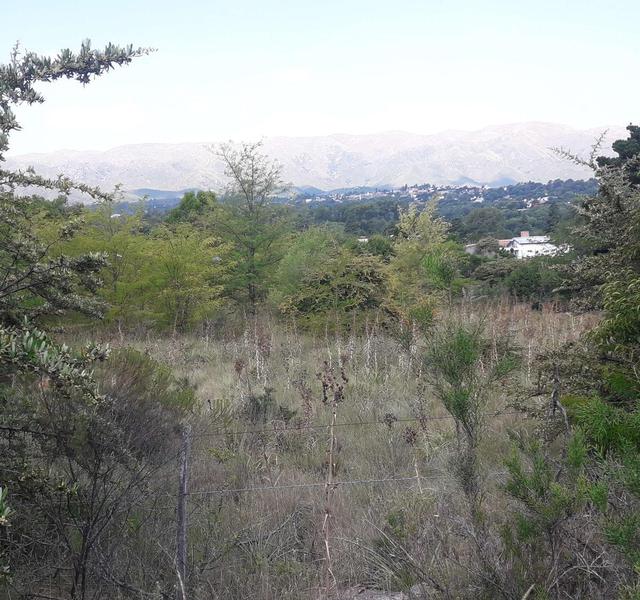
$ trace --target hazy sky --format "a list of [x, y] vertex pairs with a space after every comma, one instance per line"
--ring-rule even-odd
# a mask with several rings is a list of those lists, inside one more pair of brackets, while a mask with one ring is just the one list
[[26, 49], [53, 54], [63, 47], [76, 48], [87, 36], [97, 46], [109, 41], [155, 47], [157, 52], [106, 75], [85, 87], [69, 81], [43, 86], [47, 103], [17, 111], [24, 129], [13, 137], [11, 154], [59, 149], [103, 149], [126, 143], [255, 139], [267, 135], [314, 135], [340, 132], [365, 133], [395, 130], [429, 133], [451, 128], [474, 129], [493, 124], [533, 120], [560, 122], [584, 128], [640, 121], [640, 1], [636, 0], [361, 0], [110, 0], [106, 2], [58, 0], [0, 0], [0, 63], [18, 40]]

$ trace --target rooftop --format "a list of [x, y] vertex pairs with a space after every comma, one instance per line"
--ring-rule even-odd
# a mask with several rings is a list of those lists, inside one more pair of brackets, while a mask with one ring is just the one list
[[542, 244], [549, 243], [550, 239], [549, 236], [526, 236], [522, 237], [514, 237], [509, 243], [528, 244]]

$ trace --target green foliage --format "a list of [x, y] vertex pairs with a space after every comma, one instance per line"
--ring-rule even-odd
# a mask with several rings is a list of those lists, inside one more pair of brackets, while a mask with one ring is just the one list
[[368, 239], [368, 240], [364, 245], [363, 250], [368, 253], [381, 258], [384, 262], [388, 262], [394, 254], [394, 246], [392, 241], [389, 237], [379, 234], [375, 234]]
[[7, 384], [16, 376], [30, 375], [51, 380], [58, 390], [63, 393], [68, 393], [72, 390], [80, 390], [92, 398], [96, 397], [95, 385], [89, 365], [98, 360], [104, 360], [108, 354], [108, 349], [99, 346], [89, 345], [80, 353], [75, 353], [65, 345], [57, 345], [44, 331], [26, 327], [12, 328], [0, 327], [0, 385]]
[[624, 518], [610, 520], [606, 527], [606, 533], [608, 542], [621, 549], [636, 568], [640, 565], [640, 517], [637, 513]]
[[487, 284], [488, 288], [497, 288], [501, 289], [508, 276], [518, 268], [518, 265], [515, 258], [511, 257], [500, 257], [495, 260], [488, 260], [478, 265], [476, 269], [472, 272], [472, 277], [477, 280]]
[[331, 254], [323, 256], [322, 264], [316, 265], [302, 276], [296, 289], [284, 295], [280, 307], [284, 314], [296, 316], [305, 325], [312, 328], [333, 329], [361, 323], [369, 314], [383, 308], [386, 288], [386, 281], [383, 266], [379, 259], [370, 255], [354, 255], [345, 248], [338, 248]]
[[[445, 396], [449, 395], [447, 390], [461, 390], [471, 386], [477, 375], [476, 370], [478, 362], [485, 352], [486, 343], [482, 336], [482, 329], [478, 326], [463, 327], [451, 324], [438, 333], [431, 351], [428, 357], [428, 364], [436, 376], [438, 382], [443, 391]], [[469, 396], [465, 392], [462, 396]]]
[[313, 227], [299, 233], [290, 239], [285, 253], [279, 263], [273, 278], [273, 287], [270, 295], [275, 304], [279, 304], [287, 298], [298, 291], [302, 282], [307, 279], [313, 277], [315, 273], [322, 271], [334, 258], [338, 254], [345, 241], [344, 236], [336, 228], [325, 227]]
[[402, 313], [402, 317], [407, 321], [417, 326], [422, 333], [428, 333], [432, 328], [435, 323], [440, 307], [440, 303], [438, 299], [432, 296], [424, 296], [418, 300]]
[[415, 204], [400, 212], [396, 241], [393, 255], [389, 261], [387, 270], [389, 282], [389, 308], [401, 321], [418, 323], [424, 332], [431, 326], [438, 302], [446, 296], [451, 297], [460, 281], [460, 270], [467, 257], [455, 243], [445, 241], [448, 225], [436, 216], [437, 203], [431, 203], [421, 212]]
[[[573, 239], [577, 240], [580, 251], [571, 263], [563, 271], [565, 288], [574, 294], [576, 303], [584, 307], [602, 307], [604, 295], [608, 294], [610, 303], [616, 303], [617, 294], [623, 290], [620, 286], [640, 276], [640, 234], [640, 188], [636, 183], [634, 171], [626, 168], [640, 160], [637, 156], [633, 158], [610, 159], [600, 158], [589, 164], [595, 169], [599, 185], [598, 195], [582, 200], [577, 207], [578, 219], [572, 231]], [[622, 140], [613, 145], [630, 143], [632, 148], [637, 140]], [[637, 130], [633, 127], [631, 136], [637, 136]]]
[[601, 456], [606, 456], [610, 453], [621, 453], [634, 448], [640, 449], [640, 405], [631, 412], [605, 402], [599, 398], [595, 397], [586, 402], [582, 403], [575, 408], [575, 420], [585, 433], [591, 443]]
[[506, 288], [516, 299], [530, 301], [541, 301], [552, 297], [554, 291], [561, 283], [561, 276], [550, 267], [555, 261], [546, 257], [537, 257], [531, 259], [520, 261], [511, 269], [504, 282]]
[[[398, 221], [400, 210], [417, 200], [422, 204], [439, 196], [438, 215], [452, 224], [451, 233], [456, 239], [475, 242], [484, 237], [510, 238], [519, 234], [521, 230], [528, 230], [533, 235], [559, 233], [564, 242], [566, 224], [574, 218], [573, 201], [579, 196], [590, 196], [597, 192], [597, 183], [594, 179], [586, 180], [552, 180], [546, 183], [534, 182], [524, 182], [502, 187], [455, 186], [435, 189], [428, 184], [414, 187], [409, 194], [406, 189], [380, 192], [363, 200], [357, 190], [348, 190], [338, 201], [333, 194], [325, 194], [320, 202], [314, 201], [315, 194], [300, 194], [298, 199], [308, 201], [296, 208], [302, 222], [315, 225], [332, 224], [342, 225], [347, 233], [364, 236], [385, 235], [392, 233]], [[485, 208], [496, 209], [488, 212], [474, 212]], [[483, 198], [483, 205], [476, 204], [479, 197]]]
[[445, 221], [440, 218], [436, 215], [437, 207], [437, 200], [429, 203], [420, 211], [417, 204], [412, 204], [406, 209], [401, 210], [399, 214], [399, 220], [396, 228], [397, 236], [401, 241], [414, 242], [421, 244], [423, 248], [440, 243], [444, 242], [448, 226]]
[[517, 364], [511, 348], [506, 343], [493, 346], [485, 339], [482, 326], [474, 323], [445, 322], [433, 332], [425, 358], [425, 366], [429, 374], [429, 379], [436, 395], [455, 421], [459, 444], [459, 451], [453, 464], [454, 471], [469, 502], [474, 525], [481, 526], [482, 519], [481, 506], [480, 472], [477, 450], [481, 439], [487, 402], [492, 389], [497, 383], [506, 381]]
[[161, 225], [150, 231], [146, 231], [140, 215], [113, 217], [110, 203], [105, 203], [99, 210], [88, 215], [86, 226], [63, 248], [67, 253], [98, 252], [108, 258], [100, 273], [105, 283], [98, 292], [108, 306], [107, 321], [129, 326], [143, 324], [161, 329], [184, 331], [193, 327], [215, 314], [221, 308], [224, 285], [233, 266], [229, 258], [230, 246], [187, 223], [179, 223], [171, 227]]
[[479, 240], [476, 244], [477, 249], [480, 254], [489, 256], [498, 254], [500, 250], [500, 244], [498, 239], [491, 237], [486, 237]]
[[212, 192], [200, 191], [190, 191], [185, 193], [178, 206], [169, 212], [166, 218], [166, 223], [176, 223], [192, 221], [196, 221], [215, 209], [217, 205], [216, 195]]
[[165, 410], [179, 414], [193, 410], [196, 402], [194, 390], [184, 380], [176, 379], [169, 366], [160, 363], [149, 356], [132, 348], [122, 348], [112, 352], [108, 360], [101, 365], [96, 375], [102, 380], [101, 391], [112, 400], [116, 399], [128, 410], [150, 412], [158, 406]]
[[557, 296], [557, 290], [562, 286], [562, 277], [558, 272], [555, 266], [564, 262], [565, 257], [535, 257], [525, 260], [518, 260], [512, 257], [499, 255], [496, 259], [483, 260], [470, 274], [471, 278], [481, 283], [484, 293], [506, 293], [520, 301], [539, 302], [552, 299]]
[[[640, 278], [639, 262], [640, 193], [638, 189], [638, 162], [640, 156], [637, 127], [629, 126], [630, 138], [613, 143], [617, 158], [601, 157], [591, 163], [596, 170], [601, 189], [595, 197], [583, 200], [578, 209], [580, 219], [574, 231], [581, 239], [576, 255], [564, 271], [566, 287], [586, 300], [586, 306], [603, 306], [604, 318], [584, 342], [590, 346], [589, 351], [579, 354], [577, 348], [568, 348], [563, 360], [571, 365], [565, 374], [565, 386], [570, 392], [564, 401], [574, 424], [579, 429], [589, 450], [588, 464], [596, 475], [590, 498], [603, 514], [602, 528], [609, 542], [619, 548], [636, 572], [640, 566], [640, 523], [637, 518], [640, 507], [640, 380], [637, 368], [640, 345]], [[607, 503], [605, 489], [613, 500]], [[570, 363], [572, 357], [580, 362]]]
[[353, 243], [336, 227], [311, 227], [292, 237], [272, 279], [271, 300], [286, 315], [295, 317], [305, 326], [313, 328], [331, 328], [358, 325], [366, 320], [369, 315], [385, 307], [388, 275], [380, 256], [368, 251], [367, 244]]
[[89, 253], [98, 254], [106, 259], [99, 273], [103, 284], [97, 292], [108, 308], [106, 315], [107, 320], [122, 324], [145, 318], [143, 301], [149, 287], [149, 260], [153, 260], [153, 253], [149, 248], [148, 237], [141, 233], [142, 224], [140, 215], [114, 217], [112, 201], [102, 202], [97, 211], [83, 213], [83, 224], [75, 235], [63, 245], [60, 251], [73, 256]]
[[276, 421], [288, 423], [295, 417], [297, 411], [277, 403], [274, 394], [274, 389], [269, 387], [265, 387], [262, 393], [250, 393], [247, 397], [244, 404], [242, 412], [243, 416], [253, 424], [261, 423], [265, 424], [270, 421]]
[[[79, 52], [75, 53], [68, 49], [64, 49], [54, 58], [40, 56], [32, 52], [21, 54], [17, 45], [9, 63], [0, 65], [0, 159], [9, 146], [9, 135], [20, 128], [12, 109], [12, 105], [42, 103], [45, 98], [33, 87], [40, 82], [50, 82], [60, 79], [73, 79], [83, 84], [89, 83], [93, 77], [99, 76], [116, 66], [130, 63], [132, 59], [147, 53], [145, 49], [134, 49], [133, 46], [121, 47], [109, 43], [102, 51], [91, 49], [90, 41], [86, 40], [82, 44]], [[6, 172], [0, 172], [0, 177], [6, 176]]]
[[500, 238], [504, 238], [511, 237], [509, 232], [505, 227], [503, 211], [495, 207], [483, 207], [472, 210], [462, 221], [461, 229], [464, 231], [464, 238], [470, 240], [476, 240], [489, 237]]
[[[502, 536], [511, 561], [511, 574], [522, 594], [532, 584], [543, 594], [553, 594], [555, 586], [573, 590], [577, 597], [586, 597], [595, 592], [589, 574], [576, 567], [576, 556], [585, 550], [584, 538], [597, 520], [597, 513], [608, 511], [610, 490], [606, 482], [593, 479], [588, 436], [578, 429], [567, 439], [565, 459], [534, 435], [524, 433], [514, 437], [516, 444], [511, 457], [505, 461], [509, 477], [504, 488], [515, 502], [508, 520], [503, 529]], [[597, 543], [592, 533], [590, 539]]]
[[[28, 594], [43, 580], [52, 582], [73, 598], [82, 596], [78, 586], [94, 585], [101, 580], [108, 586], [111, 575], [105, 573], [99, 557], [132, 542], [128, 531], [131, 520], [163, 488], [155, 483], [159, 471], [174, 453], [177, 445], [176, 425], [196, 406], [193, 388], [173, 376], [168, 368], [132, 349], [114, 351], [95, 371], [95, 385], [100, 392], [99, 400], [88, 404], [82, 391], [66, 387], [64, 395], [54, 387], [41, 386], [37, 389], [27, 380], [22, 379], [0, 390], [4, 457], [0, 465], [0, 477], [14, 492], [12, 533], [2, 540], [12, 557], [12, 569], [17, 592]], [[59, 576], [59, 565], [65, 565], [68, 576]], [[114, 564], [108, 567], [113, 574], [121, 569]], [[41, 557], [38, 565], [33, 562], [33, 553]], [[38, 576], [34, 579], [30, 574], [35, 568]]]
[[220, 205], [209, 220], [209, 226], [214, 235], [231, 245], [231, 259], [235, 266], [225, 287], [225, 294], [234, 300], [239, 307], [255, 313], [259, 304], [267, 298], [269, 281], [283, 253], [281, 243], [288, 230], [289, 214], [285, 207], [274, 204], [274, 196], [282, 190], [280, 166], [260, 152], [261, 143], [255, 144], [243, 144], [238, 148], [228, 145], [222, 145], [217, 154], [226, 167], [225, 172], [230, 181], [229, 187]]
[[105, 264], [105, 256], [99, 253], [89, 252], [72, 258], [56, 251], [76, 233], [82, 222], [75, 216], [67, 215], [66, 223], [59, 219], [52, 222], [45, 232], [41, 232], [41, 223], [45, 212], [40, 201], [27, 197], [20, 197], [11, 192], [3, 191], [0, 180], [0, 235], [2, 239], [0, 246], [0, 265], [3, 275], [0, 285], [0, 320], [6, 325], [20, 326], [24, 319], [34, 320], [54, 314], [60, 315], [75, 311], [94, 316], [101, 315], [102, 306], [93, 293], [101, 283], [98, 274]]
[[570, 445], [570, 462], [574, 476], [566, 483], [559, 483], [556, 478], [556, 466], [544, 452], [540, 444], [534, 441], [524, 448], [529, 463], [526, 467], [520, 455], [515, 453], [505, 463], [510, 477], [505, 486], [506, 491], [526, 507], [527, 515], [518, 514], [517, 519], [519, 531], [526, 532], [526, 540], [530, 543], [543, 540], [545, 536], [551, 535], [563, 520], [576, 513], [583, 505], [586, 499], [585, 482], [579, 479], [582, 469], [585, 450], [581, 445], [581, 440], [573, 440]]
[[460, 274], [463, 262], [467, 260], [467, 256], [455, 242], [446, 242], [439, 245], [430, 252], [424, 257], [421, 265], [424, 274], [428, 282], [434, 289], [446, 292], [453, 292], [455, 282], [461, 283]]
[[380, 198], [369, 201], [362, 201], [334, 203], [329, 201], [307, 205], [299, 209], [300, 217], [304, 222], [320, 226], [325, 224], [343, 226], [346, 233], [362, 236], [387, 235], [392, 232], [398, 220], [399, 214], [399, 203], [395, 199], [385, 198], [382, 194]]
[[592, 397], [573, 394], [569, 394], [561, 396], [561, 402], [562, 406], [566, 409], [568, 415], [571, 419], [575, 419], [576, 412], [580, 407], [592, 401]]
[[[622, 274], [620, 279], [605, 284], [602, 289], [603, 307], [606, 312], [604, 320], [595, 331], [597, 337], [606, 347], [621, 350], [625, 352], [633, 352], [640, 348], [640, 276], [631, 271], [626, 274]], [[638, 358], [637, 352], [630, 358]]]
[[[11, 594], [22, 597], [40, 595], [45, 586], [68, 598], [85, 598], [101, 579], [117, 595], [123, 575], [133, 564], [129, 554], [126, 569], [111, 564], [132, 533], [131, 525], [174, 442], [172, 432], [194, 403], [193, 391], [184, 383], [175, 381], [168, 370], [131, 351], [116, 352], [105, 367], [106, 351], [92, 344], [78, 352], [56, 342], [46, 328], [52, 317], [71, 316], [78, 312], [91, 317], [101, 316], [103, 303], [95, 296], [105, 273], [115, 298], [121, 282], [132, 276], [137, 266], [130, 258], [141, 254], [125, 230], [100, 212], [90, 226], [102, 231], [100, 253], [76, 236], [84, 226], [77, 210], [66, 208], [65, 198], [73, 189], [108, 204], [113, 196], [66, 178], [46, 179], [31, 171], [15, 172], [0, 169], [0, 410], [0, 430], [2, 446], [0, 508], [0, 539], [11, 560]], [[44, 101], [35, 85], [66, 77], [84, 83], [119, 64], [124, 64], [145, 51], [109, 45], [103, 52], [93, 51], [86, 41], [78, 54], [63, 49], [55, 60], [15, 51], [8, 65], [0, 65], [0, 162], [7, 148], [9, 134], [19, 128], [11, 106]], [[38, 196], [26, 195], [25, 188], [37, 188], [60, 195], [50, 206]], [[7, 486], [12, 490], [11, 529], [5, 527]], [[128, 259], [118, 255], [117, 249], [125, 247]], [[115, 259], [109, 266], [105, 250]], [[7, 583], [3, 556], [2, 575]]]
[[626, 127], [629, 133], [629, 138], [615, 141], [612, 146], [614, 151], [618, 156], [616, 157], [597, 157], [597, 165], [601, 168], [611, 168], [622, 169], [629, 181], [636, 185], [640, 184], [640, 127], [631, 124]]
[[[35, 329], [33, 323], [46, 317], [77, 311], [94, 316], [101, 314], [101, 305], [93, 295], [100, 283], [98, 272], [105, 266], [105, 256], [93, 252], [69, 258], [58, 251], [61, 244], [73, 237], [80, 225], [80, 221], [65, 210], [63, 198], [73, 189], [97, 198], [106, 198], [100, 191], [62, 177], [53, 180], [38, 176], [33, 171], [15, 172], [0, 169], [0, 269], [2, 276], [0, 287], [0, 323], [2, 327], [3, 379], [7, 380], [11, 374], [34, 372], [51, 377], [58, 383], [74, 385], [79, 380], [87, 384], [86, 371], [65, 347], [56, 347], [42, 331]], [[146, 51], [108, 45], [103, 52], [92, 50], [88, 41], [83, 43], [78, 54], [63, 49], [54, 60], [31, 52], [21, 55], [16, 48], [8, 64], [0, 65], [0, 163], [9, 145], [9, 135], [20, 127], [11, 108], [15, 105], [41, 103], [45, 98], [33, 87], [38, 83], [71, 78], [84, 83], [118, 65], [125, 64]], [[52, 207], [47, 209], [39, 198], [17, 192], [28, 187], [55, 191], [63, 197]], [[55, 214], [55, 208], [66, 221], [59, 220], [47, 231], [41, 231], [42, 216]]]
[[216, 239], [207, 237], [183, 224], [174, 230], [159, 228], [154, 234], [150, 248], [154, 252], [153, 257], [148, 256], [149, 264], [155, 268], [151, 274], [152, 290], [155, 294], [156, 303], [151, 305], [156, 311], [157, 321], [162, 325], [171, 327], [175, 331], [184, 331], [210, 317], [221, 308], [224, 286], [233, 265], [229, 261], [230, 248]]

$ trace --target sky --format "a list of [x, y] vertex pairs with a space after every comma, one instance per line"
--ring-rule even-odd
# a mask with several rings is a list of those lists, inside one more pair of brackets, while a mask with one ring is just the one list
[[640, 120], [640, 36], [636, 35], [640, 14], [639, 0], [289, 0], [112, 0], [108, 2], [57, 0], [0, 0], [0, 62], [5, 62], [17, 41], [27, 50], [54, 55], [62, 48], [76, 48], [88, 37], [96, 47], [110, 42], [155, 48], [155, 52], [107, 74], [84, 87], [74, 81], [41, 85], [46, 104], [15, 109], [23, 129], [12, 137], [9, 155], [60, 149], [101, 150], [124, 144], [152, 142], [201, 142], [225, 140], [253, 140], [276, 135], [292, 136], [375, 133], [394, 129], [426, 134], [451, 129], [473, 130], [491, 125], [525, 121], [550, 121], [588, 129]]

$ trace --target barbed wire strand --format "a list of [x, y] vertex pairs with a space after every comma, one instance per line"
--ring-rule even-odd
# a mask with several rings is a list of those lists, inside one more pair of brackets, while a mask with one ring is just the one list
[[[269, 486], [256, 486], [240, 488], [226, 488], [207, 490], [199, 490], [188, 492], [188, 495], [207, 495], [237, 493], [250, 492], [259, 492], [300, 488], [324, 487], [328, 484], [325, 482], [316, 482], [314, 483], [292, 484]], [[343, 485], [359, 485], [389, 482], [418, 481], [418, 477], [414, 475], [410, 477], [392, 478], [370, 479], [350, 480], [336, 481], [329, 484], [333, 487], [337, 487]], [[420, 480], [430, 479], [433, 480], [437, 478], [432, 478], [420, 476]]]
[[[216, 437], [254, 434], [269, 433], [282, 433], [307, 430], [324, 429], [330, 426], [327, 424], [321, 425], [302, 425], [280, 429], [270, 428], [234, 431], [224, 431], [206, 432], [193, 434], [193, 438]], [[450, 415], [419, 418], [420, 417], [405, 418], [395, 418], [387, 420], [365, 421], [336, 423], [334, 427], [366, 426], [377, 425], [384, 425], [391, 426], [395, 423], [416, 422], [422, 421], [426, 422], [438, 420], [450, 420], [455, 418]], [[508, 412], [502, 412], [482, 413], [484, 417], [495, 416], [522, 415], [523, 411], [510, 411]]]

